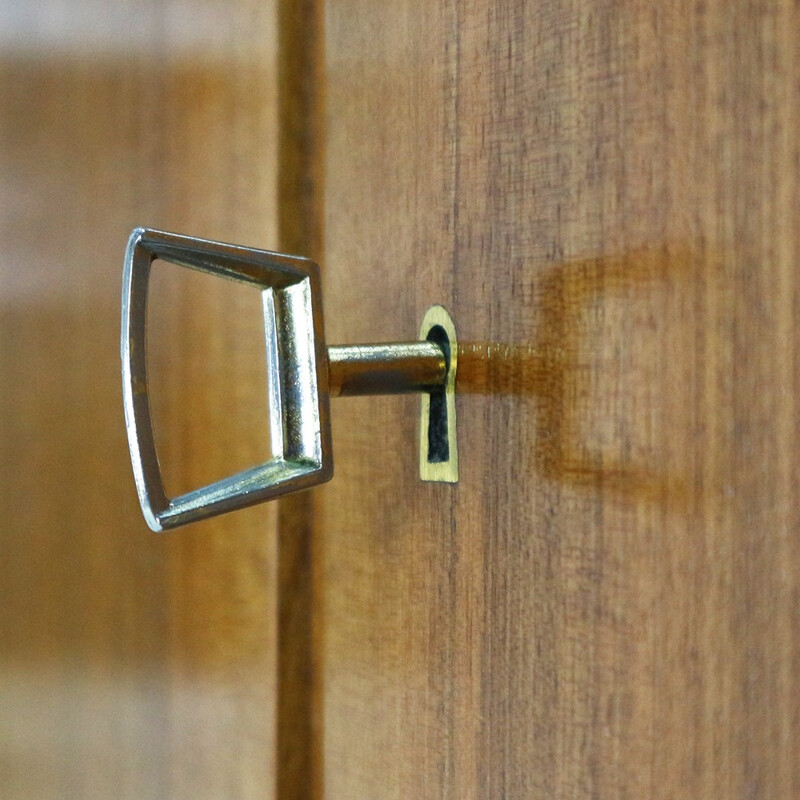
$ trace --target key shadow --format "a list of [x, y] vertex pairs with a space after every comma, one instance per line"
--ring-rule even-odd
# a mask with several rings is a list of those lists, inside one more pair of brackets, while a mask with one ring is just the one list
[[684, 506], [689, 502], [693, 484], [689, 464], [672, 471], [665, 469], [668, 436], [685, 425], [678, 415], [691, 399], [692, 383], [670, 384], [671, 373], [663, 360], [694, 327], [685, 315], [695, 271], [703, 269], [687, 250], [669, 253], [643, 249], [619, 257], [579, 260], [556, 266], [537, 278], [534, 294], [537, 322], [531, 345], [468, 341], [459, 343], [457, 394], [521, 396], [535, 398], [537, 415], [533, 466], [544, 479], [577, 487], [600, 487], [617, 495], [653, 501], [669, 496], [670, 504]]

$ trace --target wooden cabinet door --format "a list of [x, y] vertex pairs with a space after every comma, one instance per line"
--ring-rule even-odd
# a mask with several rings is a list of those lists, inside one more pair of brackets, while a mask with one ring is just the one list
[[[93, 3], [52, 0], [28, 7], [0, 0], [0, 521], [0, 793], [5, 798], [551, 798], [796, 797], [800, 784], [797, 686], [800, 552], [796, 431], [798, 117], [798, 13], [786, 3], [521, 2], [317, 0]], [[124, 238], [138, 224], [309, 255], [322, 260], [328, 342], [364, 342], [413, 337], [429, 304], [443, 303], [459, 333], [459, 485], [427, 484], [417, 478], [416, 398], [342, 399], [333, 403], [336, 476], [320, 490], [159, 537], [146, 532], [136, 501], [124, 437], [119, 374], [119, 286]], [[252, 295], [167, 269], [154, 285], [151, 357], [157, 433], [169, 485], [183, 490], [257, 460], [264, 451], [263, 346]]]
[[[119, 346], [120, 285], [125, 241], [136, 224], [260, 246], [277, 247], [277, 10], [274, 2], [91, 2], [55, 0], [32, 4], [0, 0], [0, 578], [0, 796], [9, 800], [57, 798], [272, 798], [275, 781], [275, 523], [276, 509], [270, 505], [163, 537], [149, 533], [143, 522], [134, 490], [122, 415]], [[222, 282], [200, 281], [177, 270], [154, 274], [151, 349], [159, 442], [168, 479], [175, 491], [247, 465], [263, 454], [266, 410], [259, 300]]]
[[324, 795], [330, 798], [558, 798], [795, 797], [800, 789], [798, 657], [800, 547], [797, 440], [798, 250], [798, 14], [790, 4], [681, 2], [520, 2], [326, 1], [325, 295], [329, 341], [369, 341], [413, 335], [427, 306], [438, 301], [452, 311], [461, 344], [458, 413], [461, 479], [457, 487], [418, 482], [415, 399], [339, 400], [333, 406], [336, 477], [318, 494]]

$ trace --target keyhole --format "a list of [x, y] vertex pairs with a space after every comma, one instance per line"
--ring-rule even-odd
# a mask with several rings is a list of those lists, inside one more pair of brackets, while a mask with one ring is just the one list
[[447, 370], [445, 383], [421, 395], [421, 411], [419, 435], [419, 458], [420, 478], [425, 481], [458, 483], [458, 456], [455, 393], [455, 382], [458, 353], [456, 330], [452, 319], [445, 308], [435, 304], [425, 313], [420, 330], [420, 338], [437, 345], [444, 353]]
[[[431, 391], [430, 396], [428, 427], [428, 452], [427, 459], [429, 463], [442, 463], [450, 460], [450, 451], [448, 429], [448, 412], [446, 396], [447, 384], [446, 384]], [[450, 369], [451, 353], [450, 340], [444, 328], [439, 325], [434, 325], [428, 333], [427, 340], [440, 346], [445, 354], [448, 373]]]

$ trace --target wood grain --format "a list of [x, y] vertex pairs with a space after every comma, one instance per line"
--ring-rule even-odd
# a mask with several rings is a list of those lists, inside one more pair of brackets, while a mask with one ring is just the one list
[[441, 301], [453, 314], [463, 347], [459, 407], [461, 484], [421, 485], [416, 476], [416, 401], [405, 398], [336, 401], [333, 411], [337, 477], [321, 491], [325, 791], [328, 797], [578, 798], [604, 797], [796, 797], [800, 789], [799, 584], [797, 349], [798, 52], [800, 21], [791, 4], [550, 0], [508, 3], [327, 0], [326, 309], [330, 341], [372, 341], [412, 335], [427, 305]]
[[[278, 504], [277, 638], [276, 795], [281, 800], [310, 800], [323, 797], [322, 706], [324, 701], [319, 662], [320, 615], [316, 613], [319, 591], [315, 504], [313, 494], [306, 492], [282, 498]], [[324, 25], [322, 0], [281, 0], [278, 4], [279, 126], [278, 223], [280, 249], [323, 262], [324, 136]]]
[[[277, 90], [274, 4], [243, 0], [215, 10], [208, 4], [175, 2], [98, 4], [53, 0], [24, 9], [11, 0], [0, 2], [0, 399], [0, 513], [3, 553], [0, 564], [0, 794], [5, 798], [92, 798], [271, 797], [275, 770], [275, 510], [267, 506], [160, 537], [147, 532], [136, 501], [123, 425], [119, 368], [119, 298], [122, 254], [129, 231], [138, 224], [272, 248], [276, 247]], [[166, 270], [154, 296], [151, 350], [161, 449], [170, 486], [198, 485], [212, 474], [247, 465], [267, 451], [258, 434], [264, 430], [263, 349], [257, 306], [222, 282], [201, 285]]]

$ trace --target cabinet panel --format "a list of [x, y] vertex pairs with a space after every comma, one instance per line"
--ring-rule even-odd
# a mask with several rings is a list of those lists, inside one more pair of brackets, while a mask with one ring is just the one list
[[460, 338], [459, 441], [461, 480], [457, 487], [419, 483], [416, 464], [415, 399], [338, 400], [333, 409], [337, 476], [322, 492], [321, 534], [325, 784], [328, 797], [791, 797], [797, 792], [799, 694], [793, 678], [798, 663], [797, 382], [797, 87], [798, 20], [794, 9], [741, 3], [506, 3], [331, 0], [327, 3], [326, 304], [330, 341], [361, 341], [412, 336], [428, 304], [440, 301], [452, 311]]
[[[0, 4], [0, 486], [3, 555], [0, 559], [0, 782], [3, 798], [271, 797], [274, 779], [275, 649], [275, 510], [269, 506], [165, 536], [150, 534], [139, 513], [124, 434], [119, 373], [120, 280], [125, 240], [134, 225], [143, 224], [261, 246], [276, 246], [277, 102], [275, 4], [241, 1], [216, 8], [204, 2], [98, 3], [51, 0], [28, 8], [9, 0]], [[198, 287], [167, 280], [154, 304], [159, 335], [151, 341], [156, 377], [163, 377], [161, 447], [176, 482], [197, 483], [210, 472], [249, 462], [264, 407], [262, 335], [247, 303], [220, 284]]]

